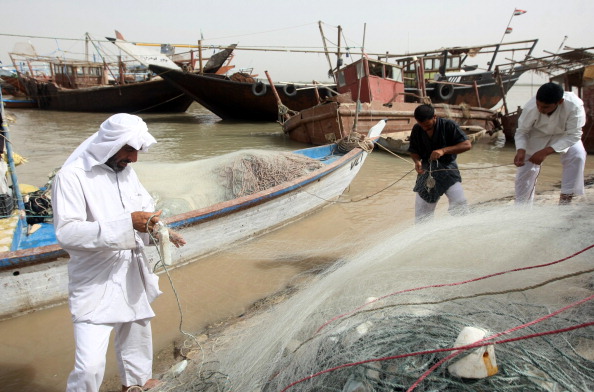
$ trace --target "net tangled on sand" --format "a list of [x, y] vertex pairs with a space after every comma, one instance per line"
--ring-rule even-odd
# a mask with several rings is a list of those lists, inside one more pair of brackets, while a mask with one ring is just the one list
[[[448, 391], [588, 391], [594, 388], [594, 328], [593, 249], [590, 218], [594, 212], [594, 204], [565, 209], [535, 206], [531, 209], [495, 208], [456, 218], [452, 217], [416, 226], [399, 233], [378, 233], [378, 244], [336, 264], [285, 301], [246, 320], [244, 326], [216, 337], [217, 343], [201, 349], [197, 360], [175, 379], [169, 379], [163, 391], [327, 391], [350, 392], [393, 391]], [[493, 340], [498, 373], [482, 379], [470, 379], [453, 376], [447, 368], [473, 348], [441, 364], [449, 356], [460, 331], [468, 325], [498, 334]]]
[[[219, 203], [255, 193], [295, 179], [321, 168], [324, 164], [318, 160], [296, 153], [248, 149], [198, 161], [174, 164], [140, 163], [135, 166], [135, 170], [157, 203], [157, 208], [164, 210], [164, 216], [169, 216], [210, 206]], [[179, 180], [183, 175], [183, 181]]]

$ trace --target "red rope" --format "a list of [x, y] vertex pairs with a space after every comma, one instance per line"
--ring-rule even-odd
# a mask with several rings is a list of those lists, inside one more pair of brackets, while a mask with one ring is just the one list
[[402, 290], [388, 294], [368, 302], [360, 306], [349, 312], [337, 316], [326, 322], [316, 330], [316, 334], [318, 333], [328, 325], [333, 322], [347, 316], [355, 313], [368, 305], [389, 297], [403, 293], [417, 291], [431, 288], [450, 287], [475, 282], [502, 275], [514, 272], [547, 267], [565, 261], [593, 248], [594, 248], [594, 244], [593, 244], [571, 255], [556, 261], [543, 264], [513, 269], [491, 274], [468, 280], [451, 283], [438, 284]]

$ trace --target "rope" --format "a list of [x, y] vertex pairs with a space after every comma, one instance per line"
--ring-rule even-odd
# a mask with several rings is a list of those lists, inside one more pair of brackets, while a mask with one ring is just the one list
[[355, 148], [360, 148], [368, 153], [372, 151], [374, 146], [373, 142], [361, 134], [357, 132], [350, 132], [346, 137], [342, 138], [336, 142], [339, 151], [343, 153], [349, 152]]
[[[171, 286], [177, 303], [178, 309], [180, 315], [179, 330], [182, 334], [194, 340], [196, 344], [200, 345], [196, 337], [192, 334], [183, 330], [183, 312], [180, 301], [179, 295], [174, 284], [168, 269], [166, 265], [163, 261], [163, 257], [158, 246], [156, 246], [156, 251], [159, 256], [159, 260], [155, 264], [153, 271], [154, 273], [160, 263], [167, 276]], [[153, 232], [149, 230], [148, 226], [152, 218], [157, 216], [157, 214], [152, 214], [146, 223], [147, 232], [154, 243], [157, 244], [159, 240], [154, 236]]]

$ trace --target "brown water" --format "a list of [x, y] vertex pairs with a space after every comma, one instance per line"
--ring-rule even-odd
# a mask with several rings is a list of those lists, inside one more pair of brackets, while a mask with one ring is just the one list
[[[240, 244], [170, 273], [181, 303], [183, 318], [183, 330], [198, 334], [205, 326], [245, 312], [251, 304], [290, 284], [294, 278], [313, 267], [334, 262], [361, 240], [369, 242], [379, 241], [376, 233], [386, 230], [399, 231], [413, 223], [414, 204], [412, 164], [378, 150], [370, 156], [356, 179], [341, 201], [300, 221], [245, 244]], [[4, 338], [0, 355], [0, 391], [22, 391], [51, 392], [64, 390], [66, 379], [73, 365], [72, 329], [68, 309], [63, 305], [17, 318], [0, 322], [0, 335]], [[176, 115], [143, 115], [151, 132], [159, 142], [150, 152], [139, 156], [140, 161], [161, 162], [163, 172], [174, 166], [169, 163], [200, 159], [246, 148], [280, 149], [289, 150], [304, 147], [285, 138], [277, 124], [251, 124], [222, 122], [201, 107], [193, 105], [188, 112]], [[22, 183], [41, 185], [47, 180], [47, 174], [59, 166], [76, 146], [96, 129], [108, 115], [12, 110], [17, 122], [10, 125], [14, 151], [28, 158], [30, 162], [17, 168]], [[497, 148], [484, 141], [459, 157], [465, 191], [471, 204], [512, 195], [515, 169], [511, 164], [515, 153], [512, 145]], [[157, 315], [153, 322], [155, 351], [159, 353], [155, 366], [155, 373], [164, 371], [158, 361], [172, 355], [175, 341], [184, 340], [180, 330], [180, 313], [167, 276], [161, 276], [160, 284], [164, 294], [153, 303]], [[549, 157], [539, 178], [538, 190], [550, 190], [560, 179], [560, 166], [558, 157]], [[104, 390], [113, 390], [115, 370], [113, 354], [110, 350]], [[587, 162], [586, 176], [594, 175], [594, 158]], [[447, 214], [447, 202], [441, 201], [436, 215]], [[154, 177], [143, 180], [147, 188], [164, 173], [156, 173]], [[180, 176], [180, 182], [188, 173], [168, 173]]]

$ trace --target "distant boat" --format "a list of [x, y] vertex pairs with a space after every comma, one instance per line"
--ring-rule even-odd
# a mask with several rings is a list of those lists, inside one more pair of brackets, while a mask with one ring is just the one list
[[[399, 55], [386, 55], [386, 59], [393, 59], [399, 65], [403, 67], [407, 102], [415, 102], [415, 96], [422, 94], [429, 97], [433, 103], [444, 103], [456, 105], [465, 104], [490, 109], [497, 105], [527, 69], [521, 65], [522, 61], [529, 59], [539, 39], [532, 40], [467, 47], [453, 47], [423, 52], [410, 53], [405, 56]], [[496, 59], [498, 55], [514, 55], [522, 52], [523, 57], [510, 64], [507, 60], [497, 66]], [[486, 68], [480, 68], [476, 65], [467, 65], [477, 55], [489, 56], [489, 61]], [[422, 72], [425, 84], [422, 92], [417, 79]]]
[[[171, 70], [158, 65], [149, 65], [150, 69], [184, 93], [191, 97], [197, 102], [224, 120], [253, 121], [277, 121], [279, 117], [279, 106], [269, 83], [255, 80], [249, 75], [237, 73], [229, 77], [218, 75], [203, 75], [194, 73]], [[312, 85], [289, 83], [275, 83], [274, 88], [281, 99], [285, 108], [291, 111], [299, 111], [315, 105], [329, 97], [335, 95], [334, 86]]]
[[[291, 152], [275, 152], [266, 150], [266, 154], [277, 154], [288, 162], [301, 161], [301, 174], [275, 184], [267, 180], [265, 189], [240, 195], [234, 198], [172, 216], [166, 220], [167, 225], [184, 236], [188, 244], [176, 252], [170, 268], [177, 267], [235, 244], [273, 230], [332, 203], [351, 183], [363, 165], [370, 150], [355, 146], [349, 151], [340, 148], [337, 143], [324, 146], [304, 149]], [[68, 254], [57, 244], [51, 221], [41, 221], [36, 231], [31, 232], [31, 227], [8, 202], [1, 204], [5, 206], [4, 216], [0, 220], [5, 228], [3, 233], [4, 241], [13, 239], [9, 249], [0, 252], [0, 286], [2, 290], [2, 300], [0, 304], [0, 319], [9, 318], [65, 302], [67, 298], [67, 270]], [[160, 259], [156, 247], [146, 247], [146, 253], [153, 269]], [[381, 121], [368, 132], [368, 140], [375, 141], [385, 123]], [[253, 164], [260, 158], [252, 151], [239, 151], [249, 162]], [[237, 163], [235, 154], [227, 163], [231, 169]], [[279, 178], [279, 165], [274, 168], [274, 178]], [[258, 176], [265, 175], [264, 171], [259, 171]], [[162, 265], [157, 271], [163, 272]]]
[[[415, 125], [414, 112], [419, 103], [404, 102], [405, 95], [402, 68], [395, 64], [363, 57], [359, 60], [340, 69], [336, 73], [339, 95], [324, 102], [293, 115], [283, 123], [283, 130], [292, 140], [315, 145], [330, 143], [360, 129], [366, 129], [379, 119], [388, 119], [378, 143], [388, 145], [382, 140], [389, 137], [396, 139], [405, 139]], [[491, 133], [497, 126], [497, 113], [492, 110], [464, 105], [435, 104], [436, 116], [453, 119], [462, 127], [479, 127]]]
[[[160, 78], [152, 78], [150, 74], [143, 75], [145, 80], [139, 81], [126, 79], [122, 63], [119, 64], [118, 78], [110, 81], [108, 76], [113, 72], [112, 67], [106, 63], [37, 56], [20, 53], [10, 53], [14, 65], [24, 60], [31, 69], [18, 71], [18, 77], [28, 97], [34, 99], [39, 109], [84, 112], [118, 112], [137, 113], [158, 112], [162, 113], [185, 112], [193, 100]], [[221, 55], [216, 57], [218, 64], [212, 64], [207, 71], [215, 73], [219, 70], [233, 51], [233, 47], [220, 51]], [[33, 68], [32, 64], [37, 64], [44, 72]]]
[[3, 101], [5, 107], [8, 108], [14, 109], [15, 108], [34, 108], [37, 106], [35, 100], [27, 98], [16, 98], [12, 97], [14, 98], [4, 98]]

